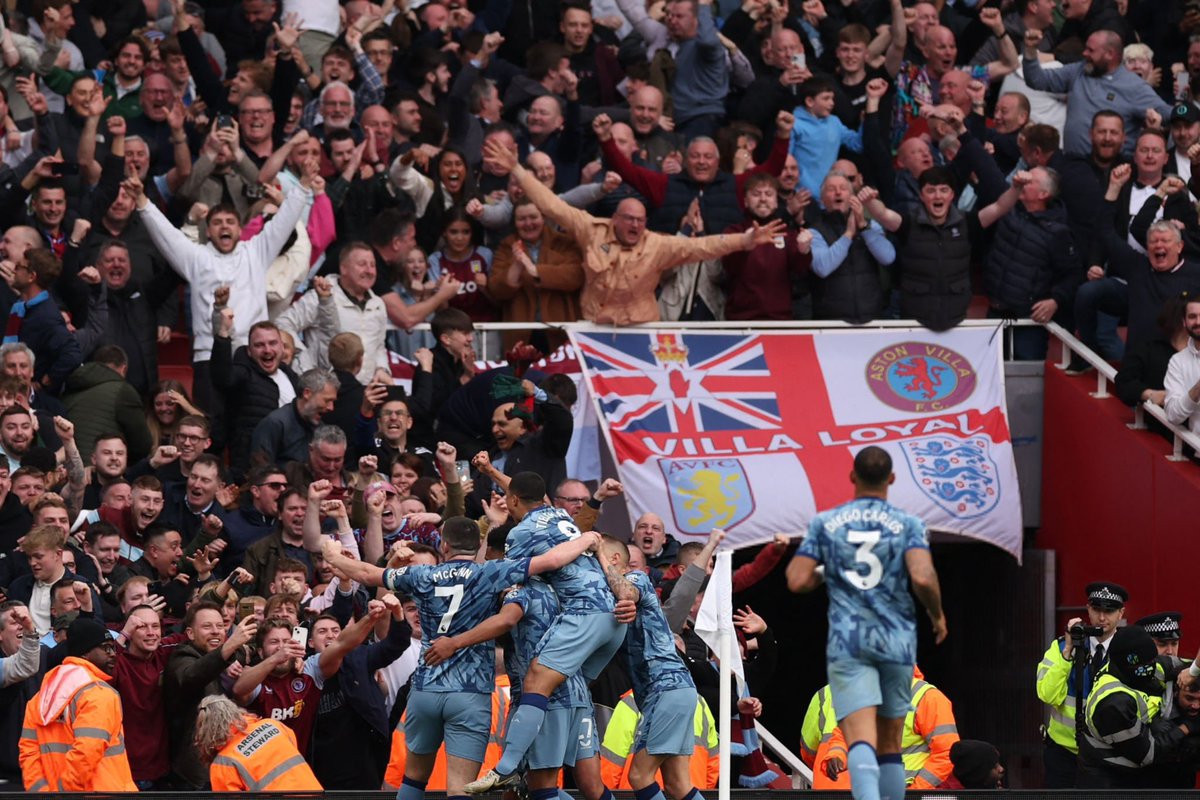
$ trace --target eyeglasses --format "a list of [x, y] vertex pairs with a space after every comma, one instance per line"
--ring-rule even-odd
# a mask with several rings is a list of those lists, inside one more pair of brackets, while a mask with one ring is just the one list
[[274, 110], [269, 108], [265, 109], [256, 109], [246, 108], [240, 110], [240, 114], [245, 116], [252, 117], [256, 116], [260, 117], [264, 117], [272, 114]]
[[404, 417], [408, 416], [408, 412], [403, 410], [385, 410], [380, 413], [380, 416], [385, 417]]
[[255, 485], [260, 488], [264, 487], [268, 487], [274, 490], [279, 491], [285, 490], [289, 485], [285, 482], [276, 481], [272, 482], [266, 482]]
[[193, 443], [201, 441], [204, 437], [196, 435], [192, 435], [176, 433], [173, 439], [177, 442]]
[[99, 646], [105, 653], [110, 654], [115, 654], [117, 650], [117, 645], [110, 641]]
[[563, 503], [580, 504], [586, 503], [589, 498], [587, 497], [578, 497], [556, 496], [555, 499]]

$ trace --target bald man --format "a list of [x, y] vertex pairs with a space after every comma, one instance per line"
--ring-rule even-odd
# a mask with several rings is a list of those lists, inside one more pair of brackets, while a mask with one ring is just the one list
[[[737, 110], [737, 118], [753, 124], [764, 132], [769, 131], [777, 114], [781, 111], [792, 111], [796, 106], [801, 105], [799, 86], [813, 75], [807, 65], [808, 58], [799, 35], [791, 29], [784, 28], [772, 34], [764, 53], [765, 68], [743, 95]], [[767, 156], [771, 145], [770, 138], [763, 137], [764, 141], [756, 154], [756, 160], [762, 162]], [[803, 59], [806, 66], [800, 66], [796, 59]]]
[[[583, 251], [586, 275], [581, 297], [583, 318], [603, 324], [627, 325], [660, 320], [654, 292], [663, 271], [690, 261], [719, 257], [738, 249], [749, 249], [772, 241], [787, 228], [777, 220], [739, 235], [713, 235], [690, 238], [646, 231], [647, 209], [642, 202], [632, 198], [621, 201], [611, 220], [598, 218], [567, 205], [516, 162], [516, 155], [492, 139], [485, 143], [484, 160], [493, 159], [514, 177], [537, 207], [573, 237]], [[603, 114], [596, 119], [603, 141], [611, 138], [611, 121]]]
[[677, 135], [664, 129], [662, 123], [665, 101], [662, 92], [656, 87], [647, 85], [634, 92], [629, 98], [631, 128], [637, 143], [637, 159], [634, 161], [661, 172], [664, 159], [672, 153], [682, 150], [682, 143]]
[[[632, 127], [624, 122], [614, 122], [611, 129], [613, 142], [618, 151], [627, 159], [635, 163], [644, 164], [636, 135]], [[622, 182], [616, 189], [600, 198], [593, 207], [594, 214], [601, 217], [613, 217], [622, 201], [632, 198], [644, 203], [644, 199], [630, 184]], [[606, 176], [603, 171], [598, 173], [594, 180], [601, 181]], [[663, 131], [659, 131], [665, 138], [673, 135]]]
[[1169, 117], [1171, 107], [1142, 79], [1125, 68], [1122, 63], [1122, 39], [1110, 31], [1097, 31], [1088, 37], [1082, 61], [1064, 66], [1060, 69], [1043, 70], [1037, 53], [1041, 38], [1040, 31], [1030, 29], [1026, 33], [1022, 64], [1026, 83], [1034, 89], [1067, 95], [1067, 121], [1064, 129], [1063, 148], [1067, 155], [1088, 156], [1092, 151], [1091, 135], [1092, 119], [1100, 110], [1113, 111], [1122, 116], [1125, 130], [1123, 154], [1128, 157], [1132, 155], [1138, 132], [1150, 109], [1158, 113], [1160, 121]]
[[[926, 63], [922, 67], [907, 60], [901, 64], [896, 83], [897, 94], [911, 98], [912, 102], [896, 103], [892, 132], [893, 148], [902, 141], [920, 106], [938, 103], [940, 82], [959, 65], [958, 43], [953, 32], [945, 26], [934, 25], [923, 29], [924, 35], [917, 34], [914, 25], [914, 38], [920, 38], [919, 47]], [[999, 59], [986, 64], [963, 69], [969, 78], [983, 82], [985, 86], [1015, 71], [1020, 65], [1020, 56], [1016, 45], [1008, 34], [998, 8], [984, 8], [979, 13], [979, 22], [990, 30], [999, 43]]]
[[652, 512], [648, 512], [639, 517], [635, 525], [633, 535], [630, 543], [642, 552], [648, 565], [655, 568], [669, 566], [675, 562], [681, 543], [666, 532], [662, 517]]

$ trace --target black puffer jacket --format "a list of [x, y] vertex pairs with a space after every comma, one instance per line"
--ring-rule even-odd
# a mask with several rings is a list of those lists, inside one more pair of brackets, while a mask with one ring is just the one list
[[737, 181], [733, 175], [722, 171], [718, 173], [711, 182], [703, 184], [693, 180], [684, 172], [669, 176], [664, 198], [660, 207], [652, 211], [649, 225], [650, 229], [658, 232], [672, 234], [679, 229], [680, 221], [687, 212], [692, 200], [699, 198], [701, 213], [706, 231], [720, 232], [741, 221], [743, 217], [738, 199]]
[[[231, 458], [230, 466], [234, 475], [240, 477], [249, 466], [252, 435], [259, 422], [280, 406], [279, 388], [274, 379], [250, 358], [246, 346], [241, 347], [231, 356], [232, 343], [229, 338], [214, 337], [211, 370], [215, 387], [225, 395], [226, 419]], [[280, 366], [293, 386], [297, 387], [297, 377], [288, 366]]]
[[970, 267], [971, 251], [966, 220], [958, 208], [952, 208], [945, 222], [940, 225], [932, 223], [925, 209], [921, 207], [907, 216], [898, 234], [897, 248], [901, 312], [903, 318], [914, 319], [934, 331], [948, 330], [964, 319], [971, 300]]
[[[842, 320], [855, 324], [861, 324], [877, 318], [882, 314], [885, 305], [879, 265], [860, 235], [856, 236], [844, 260], [833, 272], [823, 278], [814, 274], [812, 280], [814, 319]], [[812, 226], [831, 245], [843, 235], [846, 228], [846, 215], [836, 211], [822, 211]]]
[[1055, 201], [1046, 210], [1030, 213], [1019, 203], [998, 222], [991, 250], [986, 261], [985, 278], [987, 296], [992, 304], [1021, 317], [1029, 316], [1034, 303], [1047, 299], [1054, 299], [1061, 310], [1067, 308], [1082, 277], [1082, 264], [1068, 224], [1066, 211], [1061, 203]]

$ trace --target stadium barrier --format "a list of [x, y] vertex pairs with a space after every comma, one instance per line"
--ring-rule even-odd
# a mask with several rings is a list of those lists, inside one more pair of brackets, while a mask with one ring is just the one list
[[[1195, 800], [1197, 791], [1137, 790], [1106, 791], [1096, 790], [1007, 790], [1000, 794], [993, 790], [945, 790], [911, 791], [905, 793], [905, 800], [994, 800], [1000, 796], [1009, 800], [1119, 800], [1125, 798], [1132, 800]], [[288, 792], [284, 793], [238, 792], [236, 796], [242, 800], [280, 800], [284, 798], [299, 800], [394, 800], [395, 792], [369, 791], [330, 791], [321, 793]], [[134, 796], [145, 800], [221, 800], [232, 796], [225, 793], [203, 792], [147, 792], [136, 793], [56, 793], [55, 797], [94, 800], [125, 800]], [[852, 800], [851, 793], [836, 791], [768, 790], [738, 790], [731, 795], [737, 800]], [[43, 794], [4, 793], [0, 792], [6, 798], [33, 800], [47, 796]], [[615, 791], [614, 796], [620, 800], [634, 800], [634, 793], [626, 791]], [[427, 792], [426, 800], [447, 800], [443, 792]], [[583, 795], [571, 790], [568, 795], [577, 800], [583, 800]], [[498, 800], [499, 794], [483, 795], [488, 800]]]

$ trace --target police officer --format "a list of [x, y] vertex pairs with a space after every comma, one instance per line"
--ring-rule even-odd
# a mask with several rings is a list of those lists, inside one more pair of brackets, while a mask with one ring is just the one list
[[1144, 628], [1154, 640], [1160, 656], [1178, 657], [1181, 634], [1180, 624], [1183, 614], [1173, 611], [1168, 611], [1145, 616], [1134, 623]]
[[1129, 592], [1123, 587], [1113, 582], [1093, 582], [1086, 586], [1088, 624], [1100, 630], [1098, 634], [1085, 636], [1079, 646], [1086, 647], [1086, 656], [1079, 665], [1074, 665], [1076, 639], [1070, 629], [1083, 623], [1079, 617], [1068, 621], [1067, 634], [1051, 643], [1037, 669], [1037, 693], [1040, 700], [1050, 707], [1050, 718], [1045, 730], [1044, 756], [1045, 772], [1045, 788], [1050, 789], [1075, 788], [1078, 749], [1076, 725], [1077, 709], [1089, 695], [1095, 677], [1108, 659], [1108, 645], [1123, 615]]
[[1151, 635], [1141, 627], [1134, 625], [1118, 630], [1111, 640], [1109, 661], [1097, 678], [1085, 706], [1085, 731], [1080, 741], [1079, 788], [1100, 789], [1141, 789], [1153, 782], [1154, 773], [1145, 769], [1174, 749], [1182, 735], [1190, 731], [1185, 725], [1154, 725], [1161, 715], [1162, 695], [1164, 690], [1162, 669], [1157, 662], [1158, 653]]

